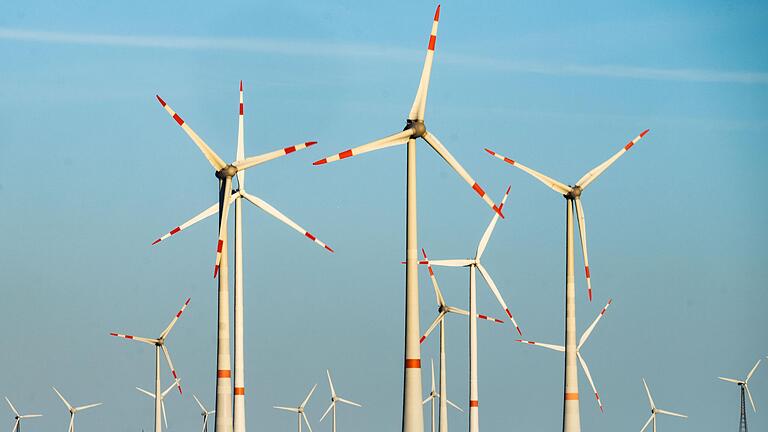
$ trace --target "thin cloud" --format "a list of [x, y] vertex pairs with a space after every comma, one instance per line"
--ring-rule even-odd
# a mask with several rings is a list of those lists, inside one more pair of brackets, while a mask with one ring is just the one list
[[[339, 57], [370, 57], [391, 60], [407, 60], [422, 52], [376, 45], [262, 38], [233, 38], [146, 36], [131, 36], [100, 34], [56, 32], [7, 28], [0, 28], [0, 40], [72, 45], [117, 46], [139, 48], [197, 50], [223, 50], [288, 55]], [[768, 84], [768, 72], [723, 71], [700, 69], [674, 69], [617, 65], [564, 65], [519, 61], [510, 61], [466, 55], [447, 55], [444, 59], [447, 63], [483, 67], [512, 72], [565, 76], [575, 76], [674, 81], [752, 84]]]

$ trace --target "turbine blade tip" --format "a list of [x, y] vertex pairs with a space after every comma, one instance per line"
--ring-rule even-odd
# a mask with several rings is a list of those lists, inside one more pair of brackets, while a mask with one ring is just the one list
[[507, 190], [506, 193], [507, 194], [509, 194], [511, 190], [511, 185], [509, 185]]
[[159, 238], [155, 240], [150, 244], [153, 245], [154, 245], [162, 241], [161, 240], [160, 238]]
[[166, 102], [158, 95], [156, 95], [156, 97], [160, 104], [164, 107], [166, 106]]
[[243, 90], [243, 82], [244, 81], [240, 80], [239, 87], [240, 92], [244, 91]]
[[215, 279], [218, 275], [219, 269], [219, 265], [215, 265], [214, 273], [213, 278]]
[[316, 166], [319, 165], [325, 164], [327, 163], [327, 159], [325, 157], [324, 159], [318, 160], [312, 163], [312, 164]]
[[640, 135], [640, 137], [644, 137], [650, 130], [651, 129], [647, 129], [643, 131]]
[[186, 300], [185, 305], [188, 305], [191, 299], [191, 297]]
[[503, 219], [505, 219], [505, 217], [503, 213], [502, 212], [502, 208], [498, 206], [494, 205], [493, 208], [494, 211]]
[[517, 330], [520, 336], [522, 336], [522, 334], [520, 328], [516, 326], [516, 330]]
[[424, 336], [423, 335], [420, 339], [420, 343], [419, 341], [420, 344], [424, 342], [423, 341], [427, 338]]
[[330, 247], [326, 245], [325, 244], [324, 248], [332, 253], [336, 252]]
[[309, 142], [305, 142], [305, 146], [308, 147], [312, 146], [318, 143], [316, 142], [318, 141], [307, 141]]
[[442, 5], [438, 4], [436, 10], [434, 17], [434, 21], [439, 21], [440, 12], [441, 6]]

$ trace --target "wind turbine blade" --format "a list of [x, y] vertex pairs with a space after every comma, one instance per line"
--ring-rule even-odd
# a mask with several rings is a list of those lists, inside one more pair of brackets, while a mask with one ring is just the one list
[[431, 333], [439, 323], [443, 320], [445, 316], [445, 312], [444, 311], [440, 313], [439, 314], [429, 327], [422, 337], [420, 339], [420, 343], [424, 343], [423, 342]]
[[578, 359], [587, 378], [591, 386], [596, 397], [597, 402], [601, 411], [604, 412], [602, 403], [588, 367], [580, 352], [579, 353], [577, 348], [577, 355]]
[[111, 336], [142, 342], [152, 345], [156, 344], [157, 340], [155, 339], [146, 338], [123, 334], [115, 333], [110, 333]]
[[521, 331], [513, 316], [509, 310], [500, 293], [498, 289], [486, 269], [479, 263], [477, 263], [477, 267], [481, 274], [483, 278], [495, 296], [497, 300], [509, 317], [519, 334], [522, 335]]
[[557, 345], [542, 343], [538, 342], [519, 339], [515, 341], [517, 342], [532, 345], [537, 346], [561, 352], [565, 352], [565, 347]]
[[76, 408], [76, 411], [81, 411], [92, 408], [98, 406], [102, 405], [103, 403], [99, 402], [101, 403], [96, 403], [83, 406], [79, 407]]
[[310, 391], [305, 399], [300, 406], [303, 409], [308, 402], [311, 397], [317, 386], [317, 384], [315, 384]]
[[449, 259], [445, 260], [435, 260], [425, 261], [424, 264], [435, 265], [433, 266], [452, 267], [465, 267], [470, 265], [474, 263], [474, 260], [464, 259]]
[[469, 316], [469, 312], [463, 309], [451, 306], [446, 306], [445, 309], [448, 312], [454, 313], [466, 316]]
[[640, 431], [640, 432], [644, 432], [649, 425], [653, 419], [654, 418], [654, 414], [652, 414], [649, 418], [648, 420]]
[[437, 302], [439, 306], [446, 306], [445, 301], [439, 288], [434, 271], [428, 259], [424, 248], [422, 248], [422, 252], [430, 277], [436, 297]]
[[180, 379], [176, 379], [167, 389], [163, 391], [161, 395], [162, 395], [163, 398], [176, 386], [180, 383]]
[[745, 382], [744, 387], [748, 396], [754, 412], [756, 412], [756, 407], [752, 398], [751, 393], [747, 384]]
[[164, 422], [166, 429], [168, 428], [168, 425], [164, 401], [161, 400], [161, 406], [162, 414]]
[[19, 416], [19, 414], [18, 412], [8, 398], [9, 397], [5, 397], [5, 399], [13, 412], [16, 416]]
[[74, 415], [73, 412], [70, 416], [70, 420], [68, 430], [68, 432], [74, 432]]
[[308, 428], [310, 432], [312, 432], [312, 429], [310, 424], [304, 411], [303, 413], [302, 411], [301, 416], [303, 417], [304, 421]]
[[249, 168], [269, 161], [315, 145], [317, 141], [308, 141], [303, 143], [276, 150], [271, 152], [237, 161], [232, 164], [234, 166], [240, 171], [245, 170]]
[[756, 363], [755, 365], [748, 374], [745, 380], [745, 383], [748, 383], [749, 380], [759, 365], [761, 361], [761, 359], [759, 359]]
[[413, 133], [413, 129], [406, 129], [406, 130], [396, 133], [381, 139], [370, 142], [365, 144], [313, 162], [313, 165], [320, 165], [359, 155], [373, 151], [404, 144], [406, 143]]
[[232, 178], [227, 176], [224, 181], [220, 181], [220, 211], [219, 234], [218, 238], [216, 256], [214, 274], [214, 279], [218, 276], [222, 255], [222, 253], [228, 233], [227, 229], [228, 223], [228, 215], [230, 206], [229, 204], [232, 193], [231, 184]]
[[590, 272], [587, 249], [587, 241], [585, 217], [582, 203], [580, 197], [576, 197], [575, 202], [580, 239], [584, 261], [586, 281], [587, 281], [588, 295], [589, 301], [592, 302], [592, 290]]
[[434, 361], [435, 360], [431, 359], [431, 390], [434, 394], [435, 390], [435, 386], [434, 371]]
[[[491, 235], [498, 221], [498, 214], [494, 214], [494, 215], [484, 233], [481, 239], [477, 249], [475, 259], [478, 260], [480, 259], [489, 241]], [[502, 210], [511, 189], [510, 185], [507, 190], [502, 199], [499, 209]]]
[[336, 402], [332, 402], [319, 421], [320, 422], [324, 421], [323, 420], [331, 410], [333, 407], [335, 403]]
[[156, 96], [158, 100], [163, 107], [193, 141], [216, 171], [218, 171], [227, 166], [227, 165], [184, 121], [160, 96]]
[[422, 405], [424, 405], [428, 402], [433, 398], [433, 395], [430, 394], [427, 398], [423, 400]]
[[611, 304], [613, 299], [609, 299], [606, 305], [601, 311], [596, 318], [590, 325], [581, 337], [577, 346], [577, 350], [579, 350], [587, 340], [591, 334], [595, 327], [599, 321], [603, 316]]
[[[176, 227], [171, 230], [166, 234], [153, 241], [152, 246], [166, 239], [203, 220], [217, 213], [219, 208], [219, 204], [215, 203], [192, 218], [180, 225]], [[230, 205], [239, 195], [239, 193], [233, 195], [230, 201]]]
[[188, 298], [177, 313], [169, 324], [163, 331], [160, 336], [161, 339], [165, 338], [170, 332], [176, 323], [179, 318], [182, 314], [188, 305], [191, 299], [192, 298]]
[[203, 404], [201, 402], [196, 396], [197, 395], [193, 394], [193, 397], [202, 411], [203, 413], [207, 413], [207, 411]]
[[419, 85], [408, 119], [412, 120], [423, 121], [430, 79], [435, 47], [440, 10], [440, 5], [438, 5], [435, 13], [428, 46], [423, 68]]
[[162, 348], [162, 350], [166, 359], [168, 365], [170, 369], [175, 380], [174, 385], [178, 387], [179, 393], [182, 394], [182, 390], [180, 384], [180, 380], [179, 380], [175, 369], [171, 360], [171, 358], [167, 347], [163, 343]]
[[486, 152], [499, 159], [522, 170], [537, 179], [556, 192], [560, 194], [564, 195], [570, 192], [571, 188], [565, 184], [549, 177], [522, 164], [514, 160], [508, 158], [491, 150], [486, 148]]
[[61, 394], [55, 387], [52, 387], [55, 392], [58, 396], [63, 402], [67, 407], [70, 410], [74, 409], [73, 408], [66, 400]]
[[20, 419], [24, 419], [42, 417], [43, 415], [41, 414], [26, 414], [28, 415], [23, 415], [19, 416]]
[[425, 131], [422, 137], [451, 167], [462, 179], [469, 184], [472, 188], [486, 203], [492, 210], [504, 218], [503, 214], [500, 207], [498, 207], [483, 189], [469, 174], [459, 163], [435, 135], [431, 134], [429, 131]]
[[684, 418], [686, 418], [689, 416], [681, 414], [668, 411], [660, 409], [657, 409], [656, 412], [662, 414]]
[[342, 398], [337, 398], [338, 401], [346, 404], [358, 407], [362, 407], [362, 405], [352, 401]]
[[738, 380], [729, 378], [719, 377], [717, 377], [721, 380], [733, 383], [739, 384], [742, 381]]
[[286, 407], [278, 406], [274, 406], [272, 407], [276, 409], [283, 410], [297, 413], [300, 411], [296, 408]]
[[575, 185], [579, 187], [583, 190], [596, 179], [609, 167], [650, 131], [647, 129], [641, 133], [610, 158], [585, 174]]
[[135, 387], [137, 390], [147, 395], [148, 396], [152, 397], [153, 399], [155, 398], [155, 394], [141, 388], [137, 387]]
[[18, 426], [20, 422], [20, 418], [17, 418], [15, 422], [11, 432], [16, 432], [18, 428]]
[[652, 398], [648, 387], [646, 382], [643, 377], [642, 379], [643, 383], [652, 409], [654, 409], [656, 408]]
[[263, 200], [255, 196], [245, 192], [242, 192], [243, 197], [262, 210], [284, 223], [309, 239], [320, 246], [333, 253], [333, 249], [303, 228], [272, 206]]
[[481, 314], [477, 314], [477, 317], [484, 320], [497, 323], [504, 323], [504, 321], [487, 315]]
[[332, 395], [335, 399], [336, 395], [335, 390], [333, 385], [330, 373], [330, 372], [327, 368], [327, 376], [331, 392]]
[[457, 409], [462, 412], [464, 412], [463, 409], [458, 406], [451, 401], [447, 399], [446, 398], [446, 403], [450, 405], [456, 409]]
[[[244, 114], [243, 91], [243, 83], [241, 79], [240, 83], [239, 100], [238, 132], [237, 138], [236, 161], [245, 160], [244, 147]], [[245, 189], [245, 171], [240, 169], [237, 173], [238, 185], [240, 189]]]

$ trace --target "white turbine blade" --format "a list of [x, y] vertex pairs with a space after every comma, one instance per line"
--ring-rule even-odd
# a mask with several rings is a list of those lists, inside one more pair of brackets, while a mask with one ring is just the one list
[[644, 432], [645, 430], [649, 425], [653, 419], [655, 415], [656, 414], [652, 414], [649, 418], [648, 420], [640, 431], [640, 432]]
[[420, 81], [418, 89], [408, 118], [411, 120], [416, 120], [423, 121], [430, 79], [437, 33], [440, 10], [440, 5], [438, 5], [435, 14], [425, 59]]
[[718, 379], [729, 382], [738, 384], [742, 382], [742, 381], [734, 379], [721, 377], [718, 377]]
[[[219, 204], [215, 203], [192, 218], [180, 225], [174, 228], [164, 235], [152, 242], [152, 246], [172, 236], [197, 223], [217, 213], [219, 208]], [[230, 205], [241, 194], [237, 193], [230, 198]]]
[[522, 335], [521, 331], [513, 316], [508, 308], [501, 295], [498, 289], [486, 269], [479, 263], [477, 263], [477, 267], [481, 274], [483, 278], [495, 296], [497, 300], [504, 310], [512, 322], [519, 334]]
[[601, 412], [604, 412], [602, 403], [588, 367], [580, 352], [579, 353], [577, 348], [577, 355], [578, 359], [589, 382], [592, 388]]
[[436, 297], [437, 302], [439, 306], [446, 306], [445, 301], [439, 288], [434, 271], [428, 259], [424, 248], [422, 248], [422, 252], [430, 277]]
[[300, 406], [303, 409], [308, 402], [311, 397], [317, 386], [317, 384], [315, 384], [310, 391], [305, 399]]
[[156, 96], [159, 102], [168, 113], [179, 125], [198, 147], [203, 154], [217, 172], [228, 165], [202, 140], [184, 121], [160, 96]]
[[327, 376], [331, 392], [331, 393], [334, 398], [336, 397], [336, 393], [333, 385], [330, 373], [330, 372], [327, 368]]
[[220, 210], [221, 216], [219, 226], [219, 234], [218, 238], [214, 272], [214, 279], [218, 276], [222, 255], [223, 248], [228, 234], [227, 228], [228, 224], [228, 216], [230, 205], [228, 205], [232, 194], [231, 183], [231, 177], [226, 177], [224, 181], [220, 181]]
[[137, 390], [153, 398], [153, 399], [155, 398], [155, 394], [141, 388], [137, 387], [135, 387]]
[[8, 398], [9, 397], [5, 397], [5, 399], [13, 412], [16, 416], [19, 416], [19, 414], [18, 412]]
[[431, 359], [431, 390], [434, 394], [435, 390], [435, 386], [434, 371], [434, 361], [435, 360]]
[[284, 223], [317, 244], [330, 252], [335, 252], [328, 245], [306, 230], [272, 206], [263, 200], [255, 196], [245, 192], [242, 192], [242, 196], [262, 210]]
[[18, 426], [20, 422], [20, 418], [16, 418], [16, 420], [13, 427], [11, 432], [16, 432], [18, 428]]
[[613, 299], [609, 299], [606, 305], [601, 311], [596, 318], [590, 325], [581, 337], [577, 346], [577, 350], [579, 350], [587, 340], [591, 334], [595, 327], [599, 321], [603, 316], [611, 304]]
[[[466, 259], [448, 259], [446, 260], [432, 260], [428, 261], [429, 265], [439, 266], [446, 267], [465, 267], [470, 265], [474, 263], [474, 260]], [[427, 264], [426, 260], [423, 264]]]
[[751, 395], [751, 393], [747, 384], [745, 382], [744, 387], [748, 396], [754, 412], [756, 412], [756, 407]]
[[565, 347], [557, 345], [542, 343], [538, 342], [519, 339], [515, 341], [517, 342], [532, 345], [537, 346], [561, 352], [565, 352]]
[[161, 394], [163, 398], [176, 386], [180, 383], [180, 379], [176, 379], [168, 388], [161, 393]]
[[501, 211], [501, 208], [497, 206], [483, 189], [469, 174], [459, 163], [435, 135], [431, 134], [429, 131], [425, 131], [422, 137], [451, 167], [466, 183], [470, 185], [475, 192], [482, 198], [491, 209], [502, 217], [504, 217]]
[[308, 428], [310, 432], [312, 432], [312, 429], [310, 424], [304, 411], [303, 413], [302, 411], [301, 416], [303, 417], [304, 421]]
[[464, 412], [463, 409], [458, 406], [451, 401], [447, 399], [446, 398], [446, 403], [450, 405], [456, 409], [457, 409], [462, 412]]
[[514, 160], [508, 158], [491, 150], [486, 148], [485, 150], [491, 155], [520, 169], [537, 179], [556, 192], [560, 194], [564, 195], [570, 192], [571, 188], [565, 184], [549, 177], [522, 164]]
[[196, 396], [197, 395], [193, 394], [193, 397], [202, 411], [203, 413], [207, 413], [207, 411], [203, 404], [201, 402]]
[[[238, 132], [237, 138], [236, 161], [245, 160], [244, 149], [244, 114], [243, 91], [243, 83], [241, 79], [240, 83], [239, 100]], [[240, 189], [245, 189], [245, 171], [240, 169], [237, 173], [238, 183]]]
[[76, 408], [76, 411], [81, 411], [95, 407], [104, 404], [100, 402], [101, 403], [97, 403], [81, 406]]
[[312, 146], [318, 143], [315, 141], [308, 141], [306, 142], [280, 149], [260, 155], [251, 157], [241, 160], [236, 161], [232, 165], [236, 167], [238, 171], [242, 171], [254, 166], [267, 162], [272, 160]]
[[125, 339], [133, 340], [146, 343], [151, 345], [155, 345], [158, 341], [159, 340], [155, 339], [146, 338], [130, 335], [115, 333], [110, 333], [111, 336], [117, 337]]
[[274, 406], [272, 407], [276, 409], [283, 410], [297, 413], [300, 411], [296, 408], [286, 407], [278, 406]]
[[406, 143], [413, 133], [413, 129], [406, 129], [406, 130], [399, 132], [378, 140], [373, 141], [368, 143], [319, 160], [313, 162], [313, 165], [320, 165], [344, 159], [373, 151], [404, 144]]
[[362, 407], [362, 405], [352, 401], [342, 398], [338, 397], [340, 398], [337, 398], [338, 401], [346, 404], [358, 407]]
[[759, 365], [761, 361], [761, 359], [759, 359], [756, 363], [755, 365], [748, 374], [745, 380], [745, 383], [748, 383], [749, 380]]
[[70, 421], [69, 423], [68, 432], [74, 432], [74, 413], [70, 414]]
[[651, 394], [647, 385], [647, 384], [643, 377], [642, 380], [648, 397], [651, 408], [655, 409], [655, 405], [651, 396]]
[[579, 187], [583, 190], [592, 182], [596, 179], [609, 167], [635, 144], [646, 135], [650, 131], [647, 129], [641, 133], [610, 158], [585, 174], [575, 185]]
[[160, 336], [161, 339], [165, 338], [170, 332], [176, 323], [179, 318], [182, 314], [188, 305], [191, 299], [192, 298], [188, 298], [177, 313], [169, 324], [163, 331]]
[[434, 397], [431, 393], [427, 398], [423, 400], [422, 405], [424, 405], [431, 400]]
[[683, 414], [675, 413], [673, 412], [660, 409], [657, 409], [656, 412], [662, 414], [684, 418], [687, 418], [688, 416]]
[[592, 291], [590, 271], [588, 257], [587, 239], [585, 217], [582, 203], [580, 198], [578, 196], [575, 200], [576, 211], [579, 230], [580, 240], [584, 262], [585, 273], [587, 285], [589, 302], [592, 302]]
[[168, 425], [164, 401], [161, 400], [161, 406], [162, 414], [164, 422], [166, 429], [168, 428]]
[[463, 309], [451, 306], [446, 306], [445, 309], [448, 312], [454, 313], [466, 316], [469, 316], [469, 312]]
[[54, 387], [52, 387], [55, 392], [58, 396], [63, 402], [67, 407], [70, 411], [71, 410], [73, 409], [72, 405], [70, 405], [57, 389]]
[[20, 419], [24, 419], [42, 417], [43, 415], [41, 414], [26, 414], [28, 415], [23, 415], [19, 416]]
[[323, 420], [331, 410], [333, 407], [335, 403], [336, 402], [331, 402], [331, 403], [328, 408], [323, 415], [319, 421], [320, 422], [324, 421]]
[[443, 310], [436, 318], [432, 323], [424, 334], [420, 339], [420, 343], [423, 343], [424, 341], [431, 333], [439, 323], [443, 320], [445, 316], [445, 312]]
[[174, 385], [178, 387], [179, 393], [182, 394], [182, 390], [180, 384], [180, 380], [177, 375], [176, 371], [173, 365], [168, 349], [166, 345], [162, 345], [162, 350], [166, 359], [168, 366], [171, 371], [175, 381]]
[[[481, 239], [477, 249], [475, 259], [478, 260], [480, 259], [489, 241], [491, 235], [498, 221], [498, 214], [494, 214], [494, 215], [484, 233]], [[499, 209], [502, 210], [511, 189], [510, 185], [507, 190], [502, 199]]]

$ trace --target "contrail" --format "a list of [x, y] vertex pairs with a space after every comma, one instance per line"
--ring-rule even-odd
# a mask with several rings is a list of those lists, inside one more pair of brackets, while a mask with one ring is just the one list
[[[405, 60], [421, 55], [421, 51], [387, 47], [378, 45], [331, 42], [261, 38], [164, 36], [135, 36], [83, 33], [58, 32], [7, 28], [0, 27], [0, 40], [71, 45], [113, 46], [158, 49], [221, 50], [300, 56], [343, 57], [367, 57], [391, 60]], [[678, 69], [640, 66], [614, 65], [557, 64], [521, 61], [515, 61], [468, 55], [444, 55], [444, 61], [451, 64], [483, 67], [512, 72], [561, 76], [583, 76], [668, 81], [751, 84], [768, 84], [768, 72], [729, 71], [702, 69]]]

